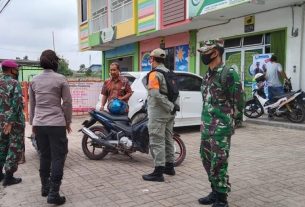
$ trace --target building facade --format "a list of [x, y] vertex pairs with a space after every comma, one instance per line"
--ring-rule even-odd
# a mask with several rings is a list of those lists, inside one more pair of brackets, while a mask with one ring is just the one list
[[202, 75], [206, 72], [207, 68], [201, 64], [199, 55], [196, 51], [205, 40], [219, 38], [223, 38], [225, 42], [225, 52], [223, 58], [225, 63], [238, 69], [245, 87], [249, 94], [253, 77], [252, 69], [255, 63], [255, 59], [258, 55], [275, 54], [279, 60], [287, 74], [292, 80], [293, 89], [305, 88], [305, 30], [304, 26], [305, 16], [305, 1], [295, 0], [284, 0], [280, 1], [266, 0], [78, 0], [79, 26], [79, 43], [81, 51], [90, 50], [103, 51], [103, 79], [108, 78], [108, 69], [111, 62], [116, 61], [120, 63], [123, 71], [147, 71], [151, 69], [148, 61], [150, 52], [154, 49], [160, 47], [166, 50], [167, 54], [166, 65], [171, 69], [196, 73]]

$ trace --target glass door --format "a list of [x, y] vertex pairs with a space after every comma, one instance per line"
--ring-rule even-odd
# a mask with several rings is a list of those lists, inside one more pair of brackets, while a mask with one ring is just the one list
[[252, 96], [252, 83], [253, 77], [251, 73], [250, 69], [253, 63], [253, 55], [259, 54], [263, 54], [265, 49], [261, 46], [257, 47], [255, 47], [231, 49], [226, 49], [224, 54], [224, 58], [225, 64], [227, 67], [231, 67], [235, 69], [239, 73], [246, 95], [246, 100], [250, 99]]

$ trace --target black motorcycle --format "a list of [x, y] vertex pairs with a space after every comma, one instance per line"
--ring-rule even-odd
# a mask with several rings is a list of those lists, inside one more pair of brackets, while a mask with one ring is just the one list
[[[148, 121], [145, 104], [138, 113], [143, 118], [136, 120], [130, 120], [127, 115], [113, 115], [106, 111], [99, 111], [93, 110], [89, 113], [92, 119], [84, 121], [82, 125], [85, 126], [80, 130], [84, 135], [82, 141], [82, 148], [84, 153], [89, 159], [96, 160], [103, 159], [109, 152], [118, 153], [123, 153], [129, 156], [132, 156], [130, 154], [137, 151], [149, 154], [149, 137], [147, 125]], [[175, 166], [179, 166], [184, 161], [186, 154], [186, 148], [178, 133], [173, 133], [173, 137], [175, 144]], [[94, 125], [97, 121], [101, 125]]]

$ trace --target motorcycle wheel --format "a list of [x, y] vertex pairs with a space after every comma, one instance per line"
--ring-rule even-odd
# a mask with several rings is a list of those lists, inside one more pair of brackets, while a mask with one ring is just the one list
[[[101, 146], [97, 144], [94, 143], [88, 136], [89, 135], [84, 135], [82, 141], [82, 149], [84, 153], [89, 159], [94, 160], [99, 160], [104, 158], [109, 152], [106, 148], [105, 146]], [[90, 127], [90, 130], [96, 134], [106, 136], [108, 133], [106, 129], [102, 126], [92, 126], [94, 127]]]
[[303, 104], [300, 103], [296, 101], [293, 101], [293, 102], [289, 104], [290, 108], [291, 108], [291, 112], [289, 111], [288, 110], [287, 119], [294, 123], [302, 123], [305, 119], [305, 109], [303, 105]]
[[145, 113], [138, 113], [134, 115], [131, 119], [131, 125], [133, 125], [141, 121], [147, 117], [147, 114]]
[[180, 137], [180, 135], [174, 132], [173, 138], [174, 140], [174, 144], [175, 152], [174, 150], [175, 155], [175, 159], [174, 164], [175, 167], [179, 166], [184, 160], [186, 156], [186, 148], [184, 143]]
[[252, 100], [247, 101], [245, 105], [244, 111], [244, 115], [250, 118], [257, 118], [263, 115], [264, 111], [263, 107], [258, 103], [257, 102], [255, 99], [250, 99]]

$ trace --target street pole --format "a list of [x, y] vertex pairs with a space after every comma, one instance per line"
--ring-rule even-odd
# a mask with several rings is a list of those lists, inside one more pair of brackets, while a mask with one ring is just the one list
[[55, 51], [55, 43], [54, 36], [54, 32], [52, 30], [52, 35], [53, 47], [54, 53]]

